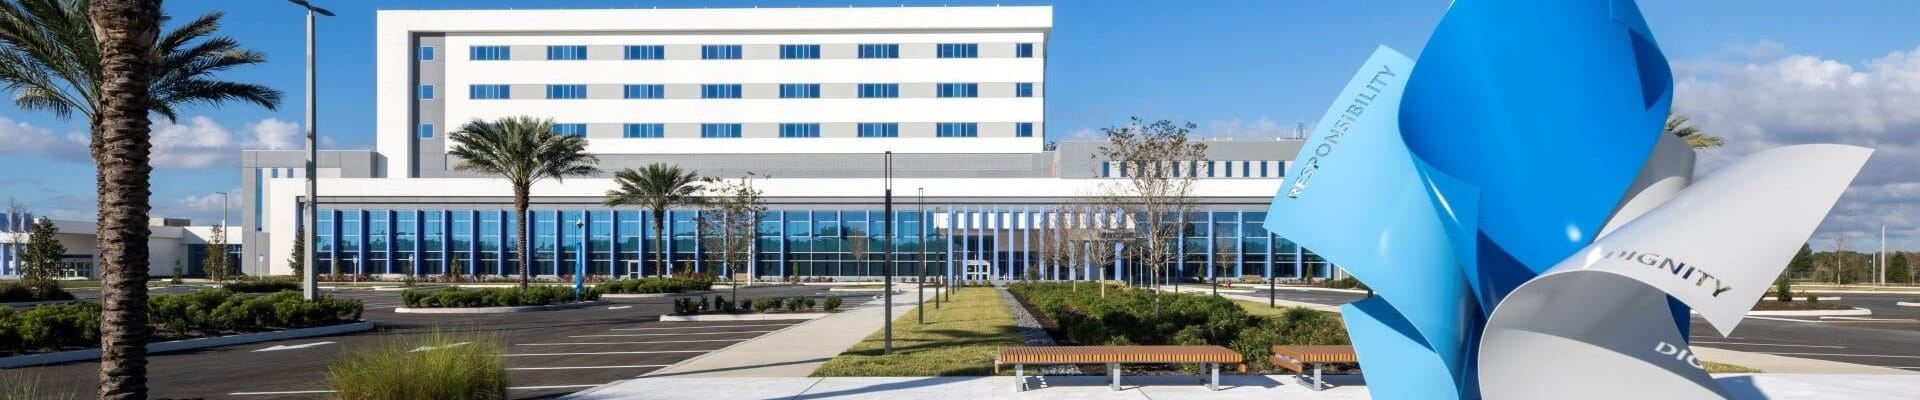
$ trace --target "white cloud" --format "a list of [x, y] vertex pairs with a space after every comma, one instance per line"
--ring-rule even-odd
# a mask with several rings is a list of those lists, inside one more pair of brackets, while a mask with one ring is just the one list
[[229, 225], [240, 224], [239, 212], [242, 199], [239, 186], [228, 190], [223, 209], [223, 196], [218, 193], [207, 193], [176, 198], [156, 204], [152, 215], [174, 218], [189, 218], [197, 225], [208, 225], [220, 223], [224, 212]]
[[196, 116], [177, 122], [155, 119], [152, 126], [152, 164], [157, 168], [177, 168], [200, 169], [226, 164], [239, 158], [232, 134], [220, 124], [205, 116]]
[[9, 154], [42, 156], [61, 159], [86, 160], [90, 157], [86, 135], [79, 133], [61, 135], [47, 129], [35, 127], [27, 123], [0, 116], [0, 154]]
[[1290, 138], [1299, 136], [1297, 124], [1282, 124], [1265, 117], [1252, 121], [1246, 121], [1239, 119], [1220, 121], [1212, 121], [1200, 127], [1196, 132], [1197, 136], [1222, 138]]
[[[304, 148], [303, 133], [299, 124], [271, 117], [247, 124], [248, 137], [239, 138], [223, 125], [206, 116], [194, 116], [175, 121], [156, 119], [151, 121], [152, 165], [157, 168], [199, 169], [236, 166], [241, 150], [247, 148], [280, 149]], [[86, 162], [90, 160], [87, 135], [84, 131], [63, 135], [0, 115], [0, 154], [27, 155]], [[323, 147], [332, 145], [332, 140], [322, 140]]]
[[279, 149], [304, 148], [304, 133], [299, 124], [274, 118], [267, 118], [251, 124], [248, 129], [254, 134], [253, 140], [248, 147], [267, 149]]
[[1842, 143], [1874, 148], [1876, 153], [1814, 237], [1816, 247], [1830, 246], [1834, 235], [1848, 235], [1858, 249], [1867, 237], [1878, 238], [1880, 224], [1887, 224], [1890, 248], [1920, 249], [1920, 176], [1910, 171], [1920, 170], [1920, 48], [1892, 52], [1857, 64], [1810, 55], [1789, 54], [1778, 44], [1760, 43], [1748, 51], [1731, 51], [1745, 60], [1710, 60], [1676, 63], [1675, 111], [1692, 115], [1697, 126], [1728, 139], [1726, 148], [1701, 152], [1702, 171], [1709, 171], [1734, 159], [1764, 149], [1802, 143]]

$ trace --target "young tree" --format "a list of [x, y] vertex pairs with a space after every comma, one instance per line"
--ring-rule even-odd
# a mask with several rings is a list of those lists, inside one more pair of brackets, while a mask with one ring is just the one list
[[211, 231], [211, 237], [206, 247], [207, 254], [203, 262], [203, 269], [208, 279], [218, 282], [224, 282], [227, 278], [230, 271], [226, 248], [225, 227], [221, 225], [214, 225]]
[[[710, 260], [720, 260], [730, 280], [736, 274], [749, 270], [748, 265], [752, 258], [755, 243], [758, 239], [758, 219], [766, 210], [761, 191], [753, 187], [750, 174], [736, 181], [716, 182], [708, 188], [707, 208], [701, 215], [702, 230], [708, 233], [719, 233], [709, 239], [705, 246]], [[737, 299], [740, 282], [734, 279], [732, 298]], [[752, 278], [750, 273], [746, 280], [750, 282]]]
[[293, 276], [298, 277], [303, 277], [305, 267], [303, 255], [306, 253], [305, 246], [304, 235], [295, 234], [293, 238], [294, 239], [291, 253], [287, 261], [292, 271]]
[[56, 279], [61, 268], [61, 259], [67, 250], [58, 240], [58, 229], [48, 218], [39, 218], [31, 225], [28, 242], [21, 257], [23, 266], [22, 271], [22, 282], [38, 291], [49, 287], [57, 288]]
[[671, 266], [665, 253], [666, 223], [668, 210], [673, 206], [699, 205], [702, 200], [698, 195], [703, 189], [703, 185], [707, 180], [700, 178], [697, 173], [664, 163], [652, 163], [639, 170], [627, 169], [617, 172], [614, 177], [618, 188], [607, 192], [603, 204], [610, 206], [635, 205], [647, 208], [651, 213], [655, 237], [655, 261], [663, 275], [671, 276]]
[[586, 141], [583, 137], [555, 134], [552, 120], [521, 116], [503, 118], [493, 121], [473, 120], [449, 135], [454, 146], [447, 154], [461, 161], [455, 166], [458, 170], [499, 176], [507, 180], [512, 190], [515, 214], [517, 256], [521, 267], [519, 285], [522, 290], [528, 286], [532, 264], [529, 255], [533, 252], [528, 240], [527, 220], [531, 187], [537, 181], [549, 178], [559, 182], [568, 177], [586, 176], [598, 173], [596, 156], [586, 152]]
[[1223, 279], [1232, 279], [1237, 280], [1238, 276], [1227, 276], [1225, 272], [1231, 271], [1236, 264], [1239, 256], [1237, 239], [1216, 238], [1214, 248], [1214, 265], [1210, 267], [1214, 270], [1215, 278], [1211, 279], [1213, 294], [1218, 296], [1218, 282]]
[[1178, 124], [1165, 120], [1149, 122], [1135, 116], [1125, 125], [1102, 128], [1108, 142], [1099, 147], [1094, 157], [1112, 162], [1122, 170], [1124, 178], [1105, 185], [1106, 201], [1132, 218], [1134, 227], [1140, 237], [1125, 247], [1131, 258], [1147, 266], [1155, 290], [1154, 315], [1158, 315], [1160, 307], [1159, 282], [1170, 280], [1164, 270], [1180, 257], [1174, 242], [1185, 225], [1184, 216], [1194, 208], [1192, 194], [1205, 158], [1206, 144], [1188, 137], [1197, 126], [1191, 122]]
[[842, 241], [853, 258], [856, 274], [864, 274], [866, 270], [868, 258], [868, 252], [872, 246], [865, 230], [861, 228], [843, 228], [844, 235], [837, 237]]
[[1891, 283], [1897, 283], [1906, 282], [1911, 283], [1912, 279], [1912, 272], [1909, 267], [1909, 262], [1906, 252], [1895, 252], [1887, 257], [1886, 276], [1886, 282]]
[[1811, 248], [1809, 243], [1804, 243], [1800, 249], [1791, 259], [1786, 269], [1787, 273], [1793, 276], [1810, 276], [1815, 273], [1814, 260], [1814, 253]]

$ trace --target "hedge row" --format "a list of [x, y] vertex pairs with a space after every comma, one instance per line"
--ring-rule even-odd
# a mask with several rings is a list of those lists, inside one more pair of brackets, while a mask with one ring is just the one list
[[403, 303], [409, 308], [450, 308], [535, 306], [559, 304], [568, 302], [597, 300], [601, 294], [598, 288], [589, 288], [580, 296], [575, 296], [572, 286], [532, 286], [526, 289], [508, 288], [467, 289], [456, 287], [450, 287], [435, 289], [420, 289], [404, 291], [401, 296]]
[[1155, 315], [1155, 292], [1128, 288], [1109, 288], [1104, 298], [1091, 287], [1075, 291], [1071, 283], [1023, 282], [1010, 285], [1008, 289], [1057, 325], [1059, 339], [1077, 345], [1221, 345], [1242, 353], [1254, 368], [1271, 369], [1267, 360], [1272, 345], [1349, 344], [1342, 320], [1337, 315], [1295, 307], [1276, 317], [1252, 315], [1230, 300], [1210, 295], [1161, 293], [1157, 295], [1159, 313]]
[[632, 294], [675, 293], [710, 290], [714, 280], [707, 278], [683, 278], [679, 277], [667, 278], [650, 277], [637, 279], [617, 279], [599, 283], [593, 286], [605, 293]]
[[249, 293], [272, 293], [284, 291], [301, 291], [299, 277], [270, 276], [268, 277], [242, 277], [235, 281], [224, 284], [223, 288], [234, 292]]
[[10, 281], [0, 282], [0, 302], [30, 302], [64, 300], [75, 299], [72, 295], [60, 287], [57, 282], [48, 280], [35, 283], [30, 283], [19, 281]]
[[[328, 297], [312, 302], [303, 301], [297, 293], [285, 292], [272, 295], [238, 295], [223, 289], [210, 289], [182, 295], [157, 295], [150, 298], [149, 318], [155, 329], [156, 341], [211, 336], [229, 333], [249, 332], [331, 325], [360, 320], [363, 307], [358, 300]], [[45, 305], [19, 310], [0, 308], [0, 352], [23, 353], [98, 346], [101, 306], [93, 301], [67, 304]]]

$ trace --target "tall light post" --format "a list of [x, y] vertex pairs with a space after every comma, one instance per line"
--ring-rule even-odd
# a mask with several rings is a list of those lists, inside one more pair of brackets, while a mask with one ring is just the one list
[[224, 229], [228, 222], [228, 206], [229, 194], [226, 192], [214, 192], [222, 197], [222, 218], [220, 221], [220, 225]]
[[303, 218], [300, 236], [307, 248], [301, 256], [303, 268], [302, 274], [303, 298], [310, 301], [317, 299], [316, 268], [313, 248], [316, 248], [314, 233], [317, 225], [317, 151], [316, 128], [315, 40], [314, 28], [317, 15], [334, 16], [331, 11], [315, 6], [305, 0], [288, 0], [306, 10], [306, 83], [305, 138], [306, 144], [305, 177], [306, 181], [305, 202], [300, 209]]
[[892, 285], [895, 256], [893, 237], [892, 169], [892, 162], [893, 156], [891, 150], [884, 153], [884, 197], [883, 214], [884, 222], [883, 233], [886, 250], [885, 254], [886, 266], [883, 270], [884, 282], [883, 288], [884, 306], [884, 334], [883, 355], [891, 353], [893, 336], [891, 311], [892, 307]]
[[925, 296], [924, 289], [926, 285], [926, 240], [925, 233], [927, 225], [926, 216], [924, 209], [924, 187], [917, 187], [917, 218], [919, 230], [918, 239], [920, 247], [918, 257], [918, 282], [917, 293], [919, 306], [918, 308], [918, 323], [924, 324]]

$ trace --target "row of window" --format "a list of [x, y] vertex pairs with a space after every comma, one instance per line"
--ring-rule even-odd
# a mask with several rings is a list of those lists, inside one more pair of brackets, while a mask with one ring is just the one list
[[[820, 123], [780, 123], [778, 127], [780, 138], [820, 138], [821, 127]], [[858, 123], [856, 130], [859, 138], [897, 138], [899, 134], [899, 123]], [[623, 125], [623, 138], [664, 138], [665, 125], [661, 123], [627, 123]], [[741, 138], [742, 123], [703, 123], [700, 127], [701, 138]], [[936, 123], [936, 137], [978, 137], [978, 123], [956, 123]], [[585, 123], [555, 123], [552, 129], [553, 133], [567, 136], [586, 137], [587, 127]], [[1015, 136], [1020, 137], [1033, 137], [1035, 124], [1029, 122], [1015, 123]], [[432, 123], [422, 123], [416, 128], [419, 139], [432, 139], [437, 135]]]
[[[1199, 161], [1188, 163], [1170, 163], [1163, 165], [1154, 165], [1152, 169], [1154, 174], [1162, 174], [1173, 177], [1210, 178], [1255, 178], [1284, 177], [1286, 164], [1282, 161], [1266, 161]], [[1129, 177], [1143, 170], [1141, 165], [1123, 165], [1108, 160], [1101, 163], [1100, 177]]]
[[[505, 45], [476, 45], [469, 47], [469, 59], [478, 61], [499, 60], [511, 60], [512, 47]], [[665, 45], [625, 45], [622, 54], [624, 60], [665, 60], [666, 49]], [[546, 60], [588, 60], [588, 46], [582, 45], [546, 45]], [[821, 59], [821, 44], [784, 44], [779, 47], [779, 59]], [[978, 58], [978, 43], [942, 43], [936, 45], [936, 57], [941, 58]], [[702, 45], [700, 51], [701, 59], [712, 60], [737, 60], [743, 57], [743, 45]], [[857, 54], [861, 59], [899, 59], [899, 44], [859, 44]], [[1019, 58], [1033, 58], [1034, 43], [1015, 43], [1015, 56]], [[436, 59], [436, 53], [433, 46], [420, 46], [418, 53], [419, 60], [431, 61]]]
[[[518, 270], [517, 256], [523, 246], [516, 242], [512, 228], [522, 217], [502, 210], [323, 209], [317, 214], [316, 239], [312, 246], [318, 270], [331, 273], [440, 275], [456, 264], [463, 274], [511, 274]], [[659, 263], [671, 264], [679, 272], [714, 270], [737, 264], [718, 262], [728, 256], [705, 250], [723, 233], [701, 226], [699, 211], [669, 211], [656, 229], [651, 214], [642, 210], [538, 209], [523, 215], [529, 228], [531, 272], [538, 275], [570, 274], [582, 263], [592, 275], [658, 274]], [[1040, 247], [1059, 221], [1084, 220], [1032, 207], [1011, 206], [946, 212], [896, 212], [892, 220], [892, 249], [900, 260], [895, 273], [916, 274], [919, 260], [928, 260], [931, 274], [957, 273], [959, 261], [988, 261], [994, 275], [1002, 278], [1080, 279], [1097, 272], [1046, 261]], [[745, 256], [758, 274], [772, 276], [807, 275], [843, 276], [880, 274], [877, 261], [890, 247], [881, 233], [889, 227], [883, 211], [786, 209], [765, 211], [758, 216], [753, 249]], [[1265, 213], [1257, 211], [1190, 212], [1180, 218], [1187, 227], [1165, 241], [1181, 255], [1166, 261], [1165, 272], [1176, 276], [1207, 277], [1216, 276], [1326, 274], [1331, 271], [1317, 255], [1263, 229]], [[1141, 261], [1115, 254], [1113, 273], [1134, 274]], [[651, 240], [656, 233], [668, 238], [661, 244]]]
[[[939, 83], [936, 90], [937, 98], [979, 98], [979, 83]], [[623, 99], [665, 99], [665, 84], [628, 84], [623, 86]], [[701, 99], [742, 99], [743, 84], [701, 84]], [[586, 84], [547, 84], [545, 99], [584, 99], [588, 97]], [[899, 98], [899, 83], [863, 83], [858, 85], [858, 98]], [[499, 84], [471, 84], [469, 99], [511, 99], [511, 85]], [[779, 84], [779, 98], [821, 98], [821, 84], [794, 84]], [[1022, 82], [1015, 84], [1015, 97], [1027, 98], [1033, 96], [1033, 83]], [[422, 100], [433, 100], [435, 91], [433, 85], [420, 85], [417, 97]]]

